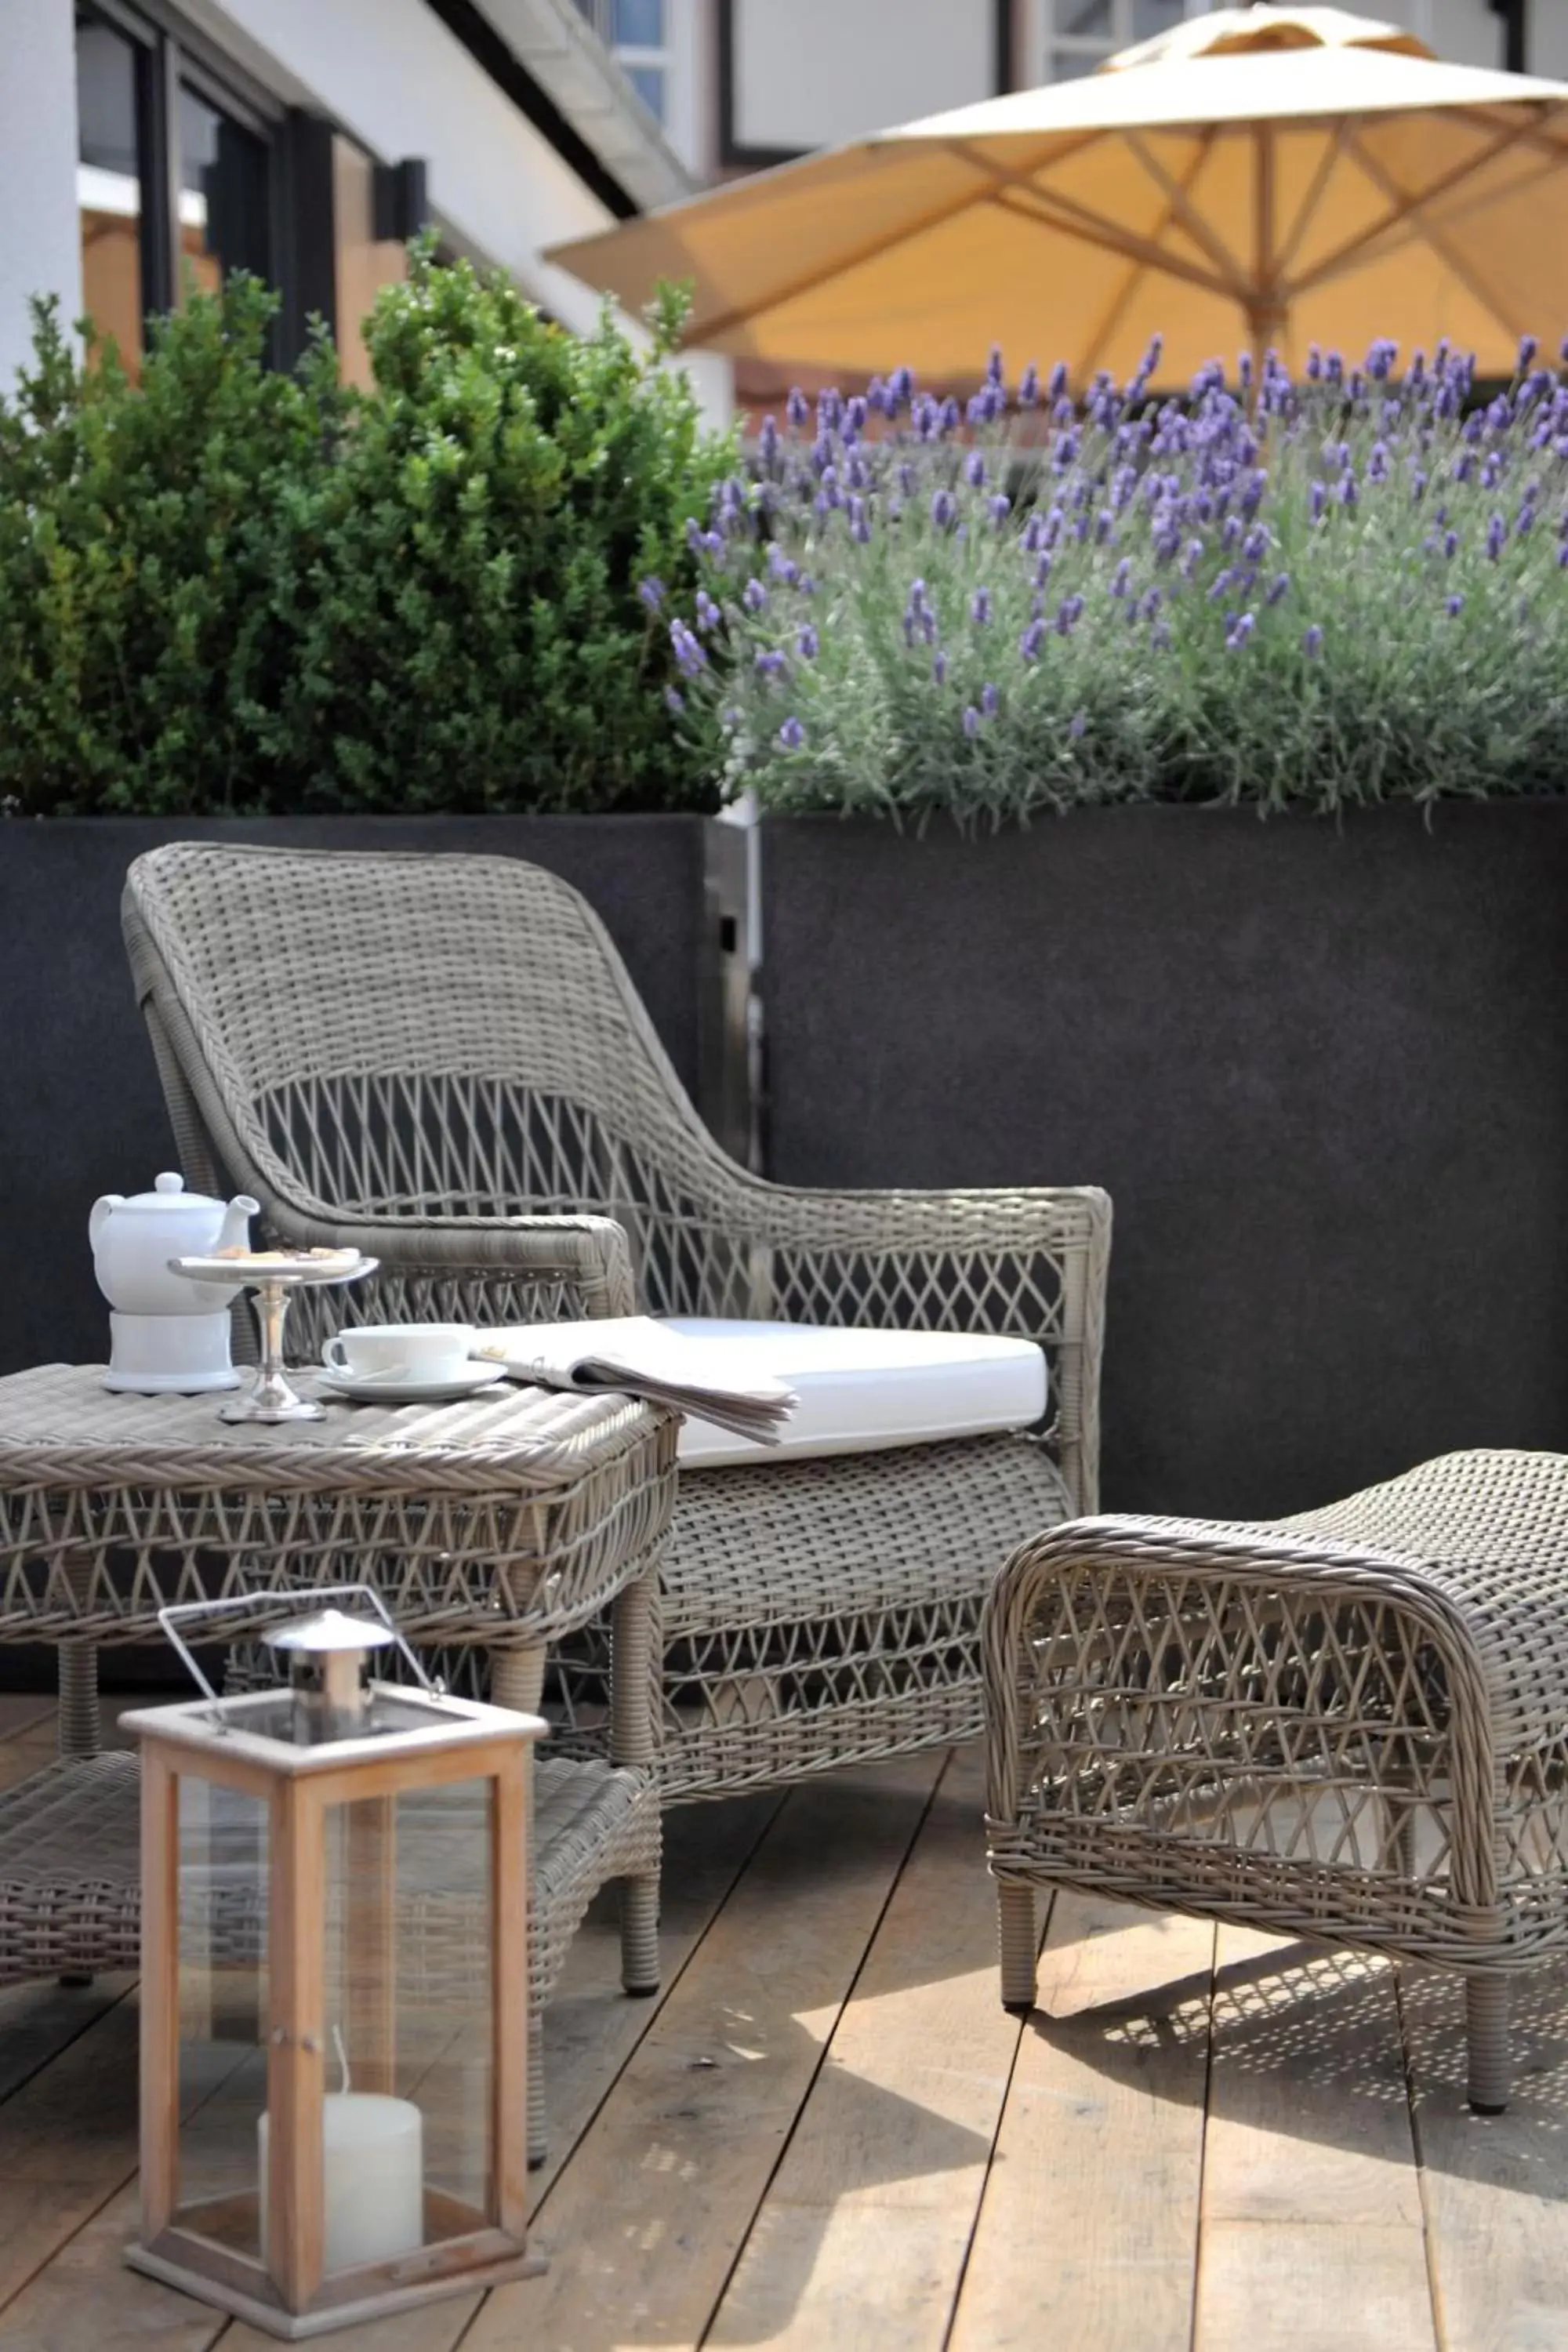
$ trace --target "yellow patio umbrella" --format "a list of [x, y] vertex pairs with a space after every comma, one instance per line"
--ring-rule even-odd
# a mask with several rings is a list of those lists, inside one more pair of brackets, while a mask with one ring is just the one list
[[815, 155], [554, 250], [550, 257], [639, 309], [662, 278], [695, 282], [689, 342], [755, 360], [866, 373], [902, 362], [938, 381], [976, 374], [994, 341], [1015, 359], [1066, 360], [1079, 380], [1099, 367], [1129, 375], [1156, 331], [1164, 338], [1161, 379], [1176, 382], [1243, 342], [1300, 367], [1312, 341], [1359, 356], [1378, 336], [1428, 349], [1445, 334], [1487, 373], [1511, 373], [1521, 335], [1568, 330], [1568, 85], [1440, 62], [1411, 34], [1331, 7], [1260, 5], [1218, 10], [1117, 57], [1094, 76], [990, 100]]

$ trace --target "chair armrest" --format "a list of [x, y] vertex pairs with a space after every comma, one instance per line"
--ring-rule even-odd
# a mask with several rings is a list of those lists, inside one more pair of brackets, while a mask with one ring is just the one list
[[818, 1323], [990, 1332], [1035, 1339], [1047, 1353], [1057, 1417], [1052, 1439], [1076, 1511], [1093, 1510], [1098, 1500], [1100, 1382], [1111, 1222], [1110, 1195], [1095, 1187], [922, 1191], [843, 1191], [785, 1187], [748, 1177], [734, 1181], [725, 1203], [725, 1226], [749, 1250], [753, 1314]]
[[376, 1314], [489, 1322], [537, 1321], [619, 1316], [634, 1312], [634, 1281], [626, 1236], [610, 1218], [588, 1215], [408, 1218], [333, 1215], [320, 1203], [308, 1208], [274, 1198], [262, 1202], [267, 1221], [284, 1241], [302, 1246], [353, 1247], [379, 1260], [379, 1272], [357, 1297], [374, 1296]]

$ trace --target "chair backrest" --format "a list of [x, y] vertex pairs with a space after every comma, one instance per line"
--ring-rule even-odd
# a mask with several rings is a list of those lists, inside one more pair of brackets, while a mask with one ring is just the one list
[[629, 1233], [646, 1307], [656, 1312], [746, 1312], [745, 1253], [722, 1234], [722, 1198], [738, 1177], [693, 1110], [601, 922], [576, 891], [543, 869], [509, 858], [284, 850], [191, 842], [153, 850], [130, 868], [123, 908], [127, 943], [179, 1138], [193, 1176], [203, 1172], [203, 1150], [262, 1198], [311, 1215], [425, 1218], [595, 1211], [614, 1216]]

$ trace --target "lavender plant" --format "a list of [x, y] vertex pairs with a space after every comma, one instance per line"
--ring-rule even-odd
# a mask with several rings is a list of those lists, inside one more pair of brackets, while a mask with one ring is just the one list
[[785, 427], [764, 421], [753, 479], [726, 479], [706, 526], [689, 526], [701, 582], [693, 609], [670, 620], [672, 650], [689, 707], [722, 717], [727, 792], [753, 784], [763, 805], [1000, 822], [1075, 803], [1150, 799], [1316, 805], [1568, 789], [1568, 383], [1525, 342], [1509, 391], [1478, 405], [1469, 362], [1443, 346], [1399, 369], [1395, 345], [1379, 342], [1359, 370], [1314, 352], [1302, 382], [1270, 360], [1259, 383], [1211, 365], [1184, 401], [1149, 398], [1158, 346], [1126, 386], [1102, 376], [1075, 403], [1060, 367], [1044, 386], [1031, 367], [1009, 400], [998, 353], [968, 411], [918, 392], [906, 370], [851, 398], [791, 396]]

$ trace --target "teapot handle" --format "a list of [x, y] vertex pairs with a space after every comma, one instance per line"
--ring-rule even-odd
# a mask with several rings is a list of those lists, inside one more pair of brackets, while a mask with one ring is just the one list
[[124, 1196], [114, 1194], [101, 1196], [95, 1201], [89, 1212], [89, 1238], [95, 1244], [105, 1223], [111, 1213], [123, 1205]]

